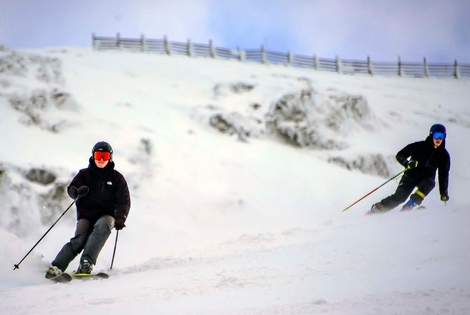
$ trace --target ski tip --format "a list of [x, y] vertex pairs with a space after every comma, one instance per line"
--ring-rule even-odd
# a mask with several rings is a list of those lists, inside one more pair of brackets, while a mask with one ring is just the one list
[[72, 281], [72, 276], [67, 273], [63, 273], [55, 277], [48, 279], [54, 282], [60, 283], [64, 283]]
[[109, 277], [109, 275], [108, 274], [103, 272], [100, 272], [95, 275], [98, 276], [104, 279], [110, 278]]

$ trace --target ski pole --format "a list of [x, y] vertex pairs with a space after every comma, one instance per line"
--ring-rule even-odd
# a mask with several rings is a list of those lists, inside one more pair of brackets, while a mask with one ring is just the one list
[[112, 258], [110, 269], [111, 270], [112, 270], [115, 256], [117, 246], [118, 238], [119, 230], [116, 230], [116, 236], [114, 248]]
[[397, 177], [406, 171], [407, 170], [406, 168], [385, 182], [381, 185], [371, 191], [353, 203], [344, 209], [343, 212], [347, 210], [357, 203], [359, 202], [371, 194], [376, 191], [383, 186]]
[[19, 266], [34, 249], [42, 240], [52, 229], [58, 222], [66, 213], [72, 206], [75, 203], [76, 199], [70, 204], [70, 205], [61, 215], [52, 225], [46, 232], [37, 242], [29, 251], [21, 260], [19, 263], [14, 265], [14, 269], [13, 270], [19, 269]]

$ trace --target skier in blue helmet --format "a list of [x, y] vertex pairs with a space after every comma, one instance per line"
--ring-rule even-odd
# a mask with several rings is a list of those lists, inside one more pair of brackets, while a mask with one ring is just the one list
[[445, 147], [447, 131], [444, 125], [440, 124], [434, 124], [430, 129], [429, 134], [425, 140], [409, 144], [397, 153], [396, 160], [407, 169], [404, 173], [395, 192], [379, 202], [374, 204], [368, 214], [384, 213], [393, 209], [410, 198], [402, 207], [401, 211], [411, 210], [422, 203], [423, 199], [432, 191], [435, 186], [436, 170], [438, 173], [438, 180], [440, 197], [441, 201], [446, 202], [449, 200], [448, 189], [449, 177], [449, 173], [451, 162], [450, 156]]

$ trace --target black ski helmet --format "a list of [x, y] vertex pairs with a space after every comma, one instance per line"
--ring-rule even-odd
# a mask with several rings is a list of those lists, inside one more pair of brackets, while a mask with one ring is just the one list
[[96, 143], [93, 148], [92, 151], [92, 157], [95, 151], [111, 152], [109, 153], [111, 154], [110, 161], [112, 161], [113, 151], [113, 150], [110, 144], [104, 141], [99, 141], [101, 142]]
[[440, 124], [433, 124], [430, 129], [429, 134], [432, 135], [436, 132], [442, 133], [446, 135], [446, 129], [444, 125]]

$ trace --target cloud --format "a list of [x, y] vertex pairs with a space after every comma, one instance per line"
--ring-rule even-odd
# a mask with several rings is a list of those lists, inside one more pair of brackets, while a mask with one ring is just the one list
[[[462, 1], [447, 3], [440, 1], [377, 1], [356, 0], [346, 1], [285, 1], [279, 0], [271, 2], [269, 7], [263, 8], [256, 2], [241, 1], [236, 9], [223, 18], [224, 30], [230, 29], [231, 37], [251, 43], [256, 37], [258, 47], [266, 39], [272, 45], [301, 54], [309, 54], [333, 58], [337, 55], [343, 58], [366, 58], [367, 54], [378, 59], [392, 60], [400, 56], [415, 60], [421, 59], [425, 56], [441, 58], [446, 57], [447, 61], [452, 61], [454, 56], [468, 59], [469, 41], [465, 34], [470, 25], [467, 17], [470, 13], [469, 5]], [[251, 13], [242, 18], [244, 12]]]
[[299, 43], [299, 50], [308, 51], [314, 51], [319, 55], [326, 57], [331, 57], [338, 55], [344, 58], [364, 58], [367, 54], [379, 58], [389, 60], [400, 55], [414, 60], [435, 54], [446, 55], [448, 60], [455, 54], [463, 58], [464, 54], [460, 47], [455, 47], [452, 43], [459, 42], [458, 38], [459, 30], [468, 29], [469, 25], [468, 15], [470, 14], [469, 5], [464, 1], [443, 2], [439, 1], [378, 1], [352, 0], [350, 1], [325, 1], [305, 2], [300, 6], [292, 6], [288, 12], [292, 33]]
[[136, 1], [128, 2], [124, 10], [122, 9], [115, 12], [115, 28], [117, 27], [122, 34], [135, 37], [143, 34], [147, 37], [156, 38], [161, 38], [165, 35], [174, 40], [184, 41], [189, 38], [206, 41], [211, 34], [208, 25], [209, 2], [204, 0], [196, 1], [185, 0], [167, 1], [162, 0], [158, 1]]

